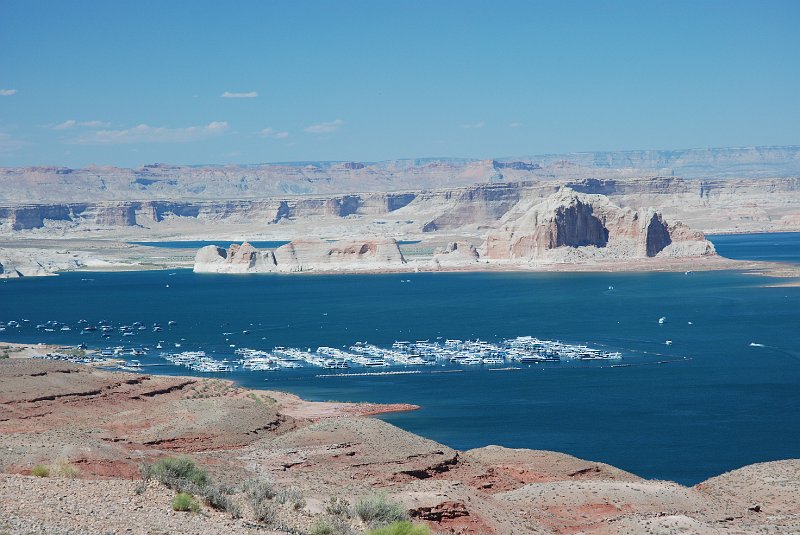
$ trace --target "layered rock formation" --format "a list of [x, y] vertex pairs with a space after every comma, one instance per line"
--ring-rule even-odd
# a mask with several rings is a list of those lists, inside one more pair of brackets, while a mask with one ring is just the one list
[[[13, 358], [0, 360], [0, 530], [13, 534], [124, 533], [137, 526], [138, 532], [188, 534], [310, 533], [313, 522], [331, 518], [325, 511], [333, 496], [352, 503], [381, 489], [417, 522], [426, 522], [433, 532], [472, 535], [667, 533], [797, 533], [800, 526], [800, 459], [749, 465], [688, 488], [668, 481], [647, 480], [604, 463], [576, 458], [562, 453], [490, 446], [463, 452], [407, 432], [379, 419], [358, 416], [365, 413], [409, 409], [415, 407], [306, 402], [289, 394], [245, 389], [220, 379], [109, 372], [61, 362]], [[139, 481], [141, 464], [186, 454], [226, 491], [226, 499], [238, 505], [243, 519], [202, 503], [202, 514], [175, 513], [169, 505], [176, 493], [157, 483]], [[267, 480], [275, 490], [293, 489], [306, 497], [300, 505], [275, 507], [280, 530], [255, 517], [240, 483], [252, 478]], [[344, 514], [338, 533], [362, 533], [368, 526]], [[53, 466], [50, 477], [30, 477], [33, 466]], [[75, 480], [54, 473], [59, 465], [80, 471]]]
[[10, 233], [48, 227], [71, 229], [92, 230], [119, 227], [151, 227], [180, 220], [202, 223], [215, 223], [238, 224], [257, 223], [265, 225], [288, 221], [321, 217], [344, 218], [354, 215], [373, 216], [387, 214], [405, 206], [415, 199], [416, 193], [375, 193], [324, 197], [280, 198], [257, 200], [184, 201], [138, 201], [24, 204], [0, 206], [0, 232]]
[[280, 271], [333, 271], [395, 269], [406, 263], [395, 239], [345, 240], [331, 243], [323, 240], [304, 239], [295, 240], [276, 249], [275, 256]]
[[445, 266], [467, 266], [475, 263], [479, 261], [480, 255], [476, 247], [470, 243], [462, 241], [449, 242], [445, 247], [435, 250], [433, 257], [433, 261], [436, 265]]
[[269, 272], [278, 270], [274, 254], [270, 251], [261, 252], [245, 241], [241, 246], [233, 243], [228, 250], [212, 245], [201, 248], [196, 255], [194, 266], [194, 272], [201, 273], [240, 273]]
[[87, 232], [101, 232], [105, 235], [142, 234], [177, 231], [182, 235], [208, 236], [207, 225], [213, 224], [215, 230], [234, 227], [246, 227], [263, 231], [285, 233], [282, 237], [290, 238], [308, 234], [300, 228], [306, 223], [356, 227], [350, 234], [398, 233], [387, 224], [403, 224], [402, 231], [426, 234], [482, 235], [516, 207], [548, 197], [564, 185], [582, 193], [607, 195], [617, 205], [639, 210], [653, 206], [671, 220], [682, 220], [696, 228], [727, 231], [784, 231], [800, 229], [800, 178], [692, 180], [670, 177], [623, 179], [616, 178], [575, 180], [547, 177], [533, 182], [495, 183], [437, 190], [292, 197], [278, 196], [270, 198], [230, 200], [172, 200], [15, 204], [0, 205], [0, 235], [73, 236], [85, 237]]
[[65, 251], [50, 251], [29, 248], [7, 249], [0, 248], [0, 279], [52, 275], [59, 271], [75, 270], [86, 265], [89, 260], [87, 255]]
[[278, 248], [273, 252], [269, 251], [261, 252], [245, 241], [241, 246], [234, 244], [226, 250], [216, 246], [207, 246], [200, 249], [195, 258], [194, 271], [200, 273], [220, 273], [315, 272], [363, 271], [395, 270], [402, 267], [406, 262], [395, 239], [346, 240], [333, 242], [315, 239], [303, 239], [293, 241]]
[[701, 256], [714, 254], [714, 247], [701, 233], [692, 231], [680, 223], [669, 225], [660, 213], [652, 209], [638, 211], [620, 208], [612, 204], [606, 196], [582, 194], [568, 188], [563, 189], [540, 202], [521, 203], [506, 215], [497, 229], [489, 234], [484, 246], [486, 258], [497, 260], [554, 261], [565, 258], [564, 248], [579, 249], [594, 257], [619, 258], [639, 258], [654, 257], [660, 254], [667, 256]]
[[136, 168], [95, 166], [79, 169], [51, 167], [0, 168], [0, 202], [87, 202], [86, 192], [92, 192], [92, 198], [104, 201], [128, 201], [182, 199], [238, 199], [298, 195], [319, 195], [461, 187], [479, 183], [528, 181], [560, 177], [567, 179], [645, 176], [682, 176], [692, 178], [767, 177], [800, 176], [800, 146], [600, 152], [538, 155], [515, 158], [478, 160], [449, 158], [383, 161], [379, 162], [326, 162], [211, 166], [180, 166], [165, 164], [151, 164]]

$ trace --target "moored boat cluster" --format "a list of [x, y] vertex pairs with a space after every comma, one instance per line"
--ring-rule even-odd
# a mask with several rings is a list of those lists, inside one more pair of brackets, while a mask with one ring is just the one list
[[234, 359], [217, 360], [202, 351], [186, 351], [178, 353], [161, 353], [162, 357], [171, 362], [199, 372], [229, 372], [238, 369], [253, 371], [276, 371], [281, 369], [305, 367], [317, 367], [327, 369], [345, 369], [358, 366], [368, 368], [395, 366], [430, 366], [449, 363], [459, 365], [483, 365], [492, 366], [516, 363], [530, 364], [576, 360], [622, 360], [622, 354], [581, 345], [573, 345], [557, 341], [543, 340], [529, 336], [523, 336], [494, 343], [478, 340], [466, 340], [450, 339], [443, 341], [395, 341], [390, 349], [363, 342], [357, 342], [346, 350], [321, 345], [316, 350], [281, 347], [276, 347], [271, 351], [242, 348], [236, 350]]

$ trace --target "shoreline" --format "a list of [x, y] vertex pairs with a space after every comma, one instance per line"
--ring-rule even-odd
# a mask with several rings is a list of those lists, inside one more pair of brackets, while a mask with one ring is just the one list
[[[733, 259], [716, 255], [707, 257], [653, 258], [641, 258], [578, 263], [529, 263], [502, 261], [486, 261], [460, 265], [436, 265], [428, 261], [413, 261], [397, 266], [361, 269], [313, 269], [286, 272], [218, 273], [196, 273], [202, 276], [242, 276], [255, 275], [259, 276], [356, 275], [433, 273], [659, 273], [722, 271], [737, 271], [743, 273], [785, 279], [800, 278], [800, 264], [766, 261]], [[186, 270], [193, 269], [185, 261], [172, 264], [143, 263], [139, 264], [118, 264], [83, 266], [75, 269], [59, 270], [51, 273], [0, 278], [4, 280], [48, 277], [68, 273], [111, 273]]]
[[[297, 506], [276, 506], [276, 514], [291, 532], [308, 532], [313, 522], [324, 518], [332, 496], [353, 503], [380, 490], [414, 520], [440, 532], [466, 534], [606, 532], [611, 525], [615, 532], [717, 531], [723, 518], [726, 532], [791, 531], [800, 517], [796, 490], [800, 487], [800, 459], [789, 459], [744, 465], [689, 486], [669, 481], [647, 479], [605, 463], [553, 451], [489, 446], [460, 451], [387, 423], [357, 405], [307, 401], [293, 394], [247, 389], [220, 379], [114, 373], [72, 364], [20, 358], [0, 361], [0, 409], [6, 410], [0, 422], [0, 489], [8, 499], [0, 499], [0, 528], [36, 525], [41, 533], [61, 533], [77, 527], [93, 532], [121, 532], [132, 525], [166, 525], [171, 533], [222, 533], [254, 535], [260, 531], [248, 507], [241, 510], [245, 515], [229, 514], [207, 502], [199, 505], [202, 514], [186, 516], [169, 508], [175, 492], [155, 481], [142, 484], [141, 464], [182, 455], [228, 490], [228, 499], [244, 504], [247, 497], [239, 484], [252, 478], [270, 482], [275, 489], [293, 489]], [[355, 517], [344, 520], [361, 532], [366, 526]], [[34, 468], [54, 471], [46, 477], [33, 477]]]
[[[435, 257], [435, 247], [448, 243], [450, 239], [469, 239], [453, 235], [427, 237], [423, 250], [419, 250], [418, 244], [407, 250], [400, 249], [406, 259], [368, 263], [310, 263], [286, 269], [275, 269], [263, 274], [294, 275], [383, 274], [408, 274], [421, 272], [464, 273], [559, 273], [571, 272], [594, 273], [657, 272], [732, 270], [757, 273], [768, 277], [785, 278], [800, 278], [800, 264], [758, 260], [733, 259], [715, 254], [704, 256], [675, 256], [629, 257], [619, 252], [592, 247], [578, 248], [573, 252], [568, 247], [558, 248], [560, 254], [533, 259], [521, 259], [457, 258], [450, 260]], [[7, 273], [3, 273], [0, 264], [0, 279], [16, 278], [15, 261], [19, 267], [19, 278], [56, 275], [69, 272], [101, 273], [195, 269], [197, 250], [192, 248], [174, 248], [131, 243], [120, 239], [74, 238], [31, 238], [13, 240], [0, 238], [0, 253], [7, 252], [10, 262], [5, 266]], [[248, 269], [241, 273], [219, 273], [214, 268], [203, 274], [261, 274]], [[737, 232], [718, 234], [733, 235], [766, 234], [761, 232]], [[782, 232], [768, 232], [777, 236]]]
[[[216, 377], [208, 377], [192, 375], [165, 375], [149, 372], [132, 372], [128, 370], [100, 367], [82, 363], [68, 363], [61, 361], [40, 361], [27, 356], [14, 356], [4, 360], [13, 360], [39, 362], [51, 362], [89, 368], [100, 373], [124, 376], [137, 376], [147, 379], [152, 376], [168, 381], [176, 381], [188, 384], [193, 383], [225, 383], [229, 386], [220, 396], [225, 397], [245, 397], [253, 399], [252, 394], [257, 394], [263, 401], [280, 405], [281, 413], [300, 421], [312, 424], [328, 419], [347, 418], [367, 418], [384, 414], [416, 411], [422, 409], [420, 405], [405, 403], [388, 403], [310, 400], [289, 391], [254, 388], [241, 385], [235, 380]], [[0, 341], [0, 346], [15, 346], [26, 349], [32, 349], [40, 344], [26, 344]], [[775, 461], [755, 461], [711, 477], [711, 479], [742, 468]], [[512, 448], [511, 451], [538, 451], [556, 453], [560, 455], [569, 455], [560, 452], [527, 448]], [[472, 449], [495, 448], [507, 448], [501, 445], [490, 444]], [[658, 478], [649, 479], [636, 475], [644, 480], [653, 482], [672, 481]], [[693, 485], [677, 484], [689, 488], [701, 485], [708, 480], [703, 480]], [[504, 368], [491, 371], [505, 371], [519, 368]], [[45, 347], [62, 348], [66, 347], [49, 344]], [[414, 433], [407, 432], [415, 436], [421, 436]]]
[[[295, 394], [285, 391], [244, 387], [234, 380], [216, 377], [206, 377], [195, 375], [175, 375], [110, 368], [109, 365], [124, 363], [124, 359], [112, 358], [102, 363], [81, 363], [76, 365], [100, 369], [104, 372], [125, 374], [133, 373], [144, 376], [154, 375], [161, 377], [191, 381], [210, 380], [219, 380], [228, 382], [237, 388], [265, 395], [279, 402], [284, 408], [285, 413], [295, 418], [313, 421], [329, 418], [348, 416], [366, 416], [420, 410], [421, 406], [408, 403], [393, 403], [322, 401], [306, 400]], [[28, 343], [9, 342], [0, 340], [0, 354], [8, 351], [8, 359], [32, 359], [33, 355], [54, 351], [75, 350], [75, 346], [60, 344]], [[89, 352], [96, 353], [97, 350], [90, 349]]]

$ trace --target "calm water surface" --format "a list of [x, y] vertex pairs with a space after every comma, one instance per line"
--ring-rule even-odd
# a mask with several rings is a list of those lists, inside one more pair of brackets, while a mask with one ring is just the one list
[[[202, 349], [220, 358], [233, 355], [231, 346], [269, 349], [277, 345], [301, 347], [346, 346], [360, 340], [389, 346], [395, 340], [480, 337], [489, 341], [521, 335], [599, 345], [623, 351], [628, 367], [611, 367], [606, 363], [534, 365], [515, 371], [490, 371], [473, 367], [459, 373], [367, 377], [319, 377], [328, 371], [233, 372], [225, 375], [247, 386], [292, 391], [309, 399], [417, 403], [420, 411], [388, 415], [383, 418], [403, 428], [460, 449], [493, 444], [560, 451], [614, 465], [646, 477], [668, 479], [690, 484], [749, 463], [800, 456], [800, 287], [765, 287], [773, 280], [730, 272], [614, 274], [452, 274], [300, 276], [265, 275], [243, 276], [196, 275], [186, 269], [168, 272], [70, 273], [57, 277], [0, 283], [0, 321], [30, 319], [22, 328], [6, 330], [0, 337], [7, 341], [84, 342], [94, 347], [181, 342], [181, 350]], [[81, 336], [75, 326], [79, 319], [125, 323], [179, 322], [159, 333], [144, 331], [132, 338], [102, 341], [98, 333]], [[150, 373], [187, 374], [188, 370], [168, 365], [154, 353], [140, 359]], [[49, 319], [73, 324], [73, 331], [42, 334], [32, 327]], [[796, 236], [773, 236], [752, 253], [767, 255], [775, 240], [793, 244]]]
[[800, 232], [796, 233], [783, 233], [713, 235], [707, 236], [715, 245], [717, 251], [720, 255], [736, 259], [800, 263]]

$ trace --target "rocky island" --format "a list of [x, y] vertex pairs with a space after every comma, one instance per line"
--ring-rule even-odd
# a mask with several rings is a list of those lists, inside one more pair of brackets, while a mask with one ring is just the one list
[[241, 245], [233, 244], [227, 250], [216, 246], [207, 246], [200, 249], [195, 258], [194, 271], [198, 273], [257, 273], [280, 272], [286, 273], [311, 271], [322, 272], [381, 271], [392, 270], [406, 263], [396, 241], [392, 239], [377, 239], [361, 241], [339, 241], [332, 243], [327, 241], [306, 239], [293, 241], [272, 251], [259, 251], [246, 242]]
[[200, 273], [284, 273], [313, 272], [320, 273], [373, 271], [388, 272], [445, 270], [540, 269], [565, 264], [590, 268], [600, 262], [621, 262], [642, 259], [653, 259], [653, 267], [661, 267], [660, 259], [693, 259], [715, 257], [714, 246], [698, 231], [693, 231], [681, 223], [667, 223], [661, 213], [652, 209], [638, 211], [616, 207], [605, 196], [582, 194], [568, 188], [563, 188], [545, 199], [521, 201], [496, 223], [479, 247], [465, 241], [455, 241], [435, 250], [432, 256], [406, 261], [395, 239], [344, 240], [333, 242], [306, 239], [296, 240], [270, 251], [257, 251], [250, 243], [234, 244], [227, 250], [216, 246], [205, 246], [196, 253], [194, 271]]

